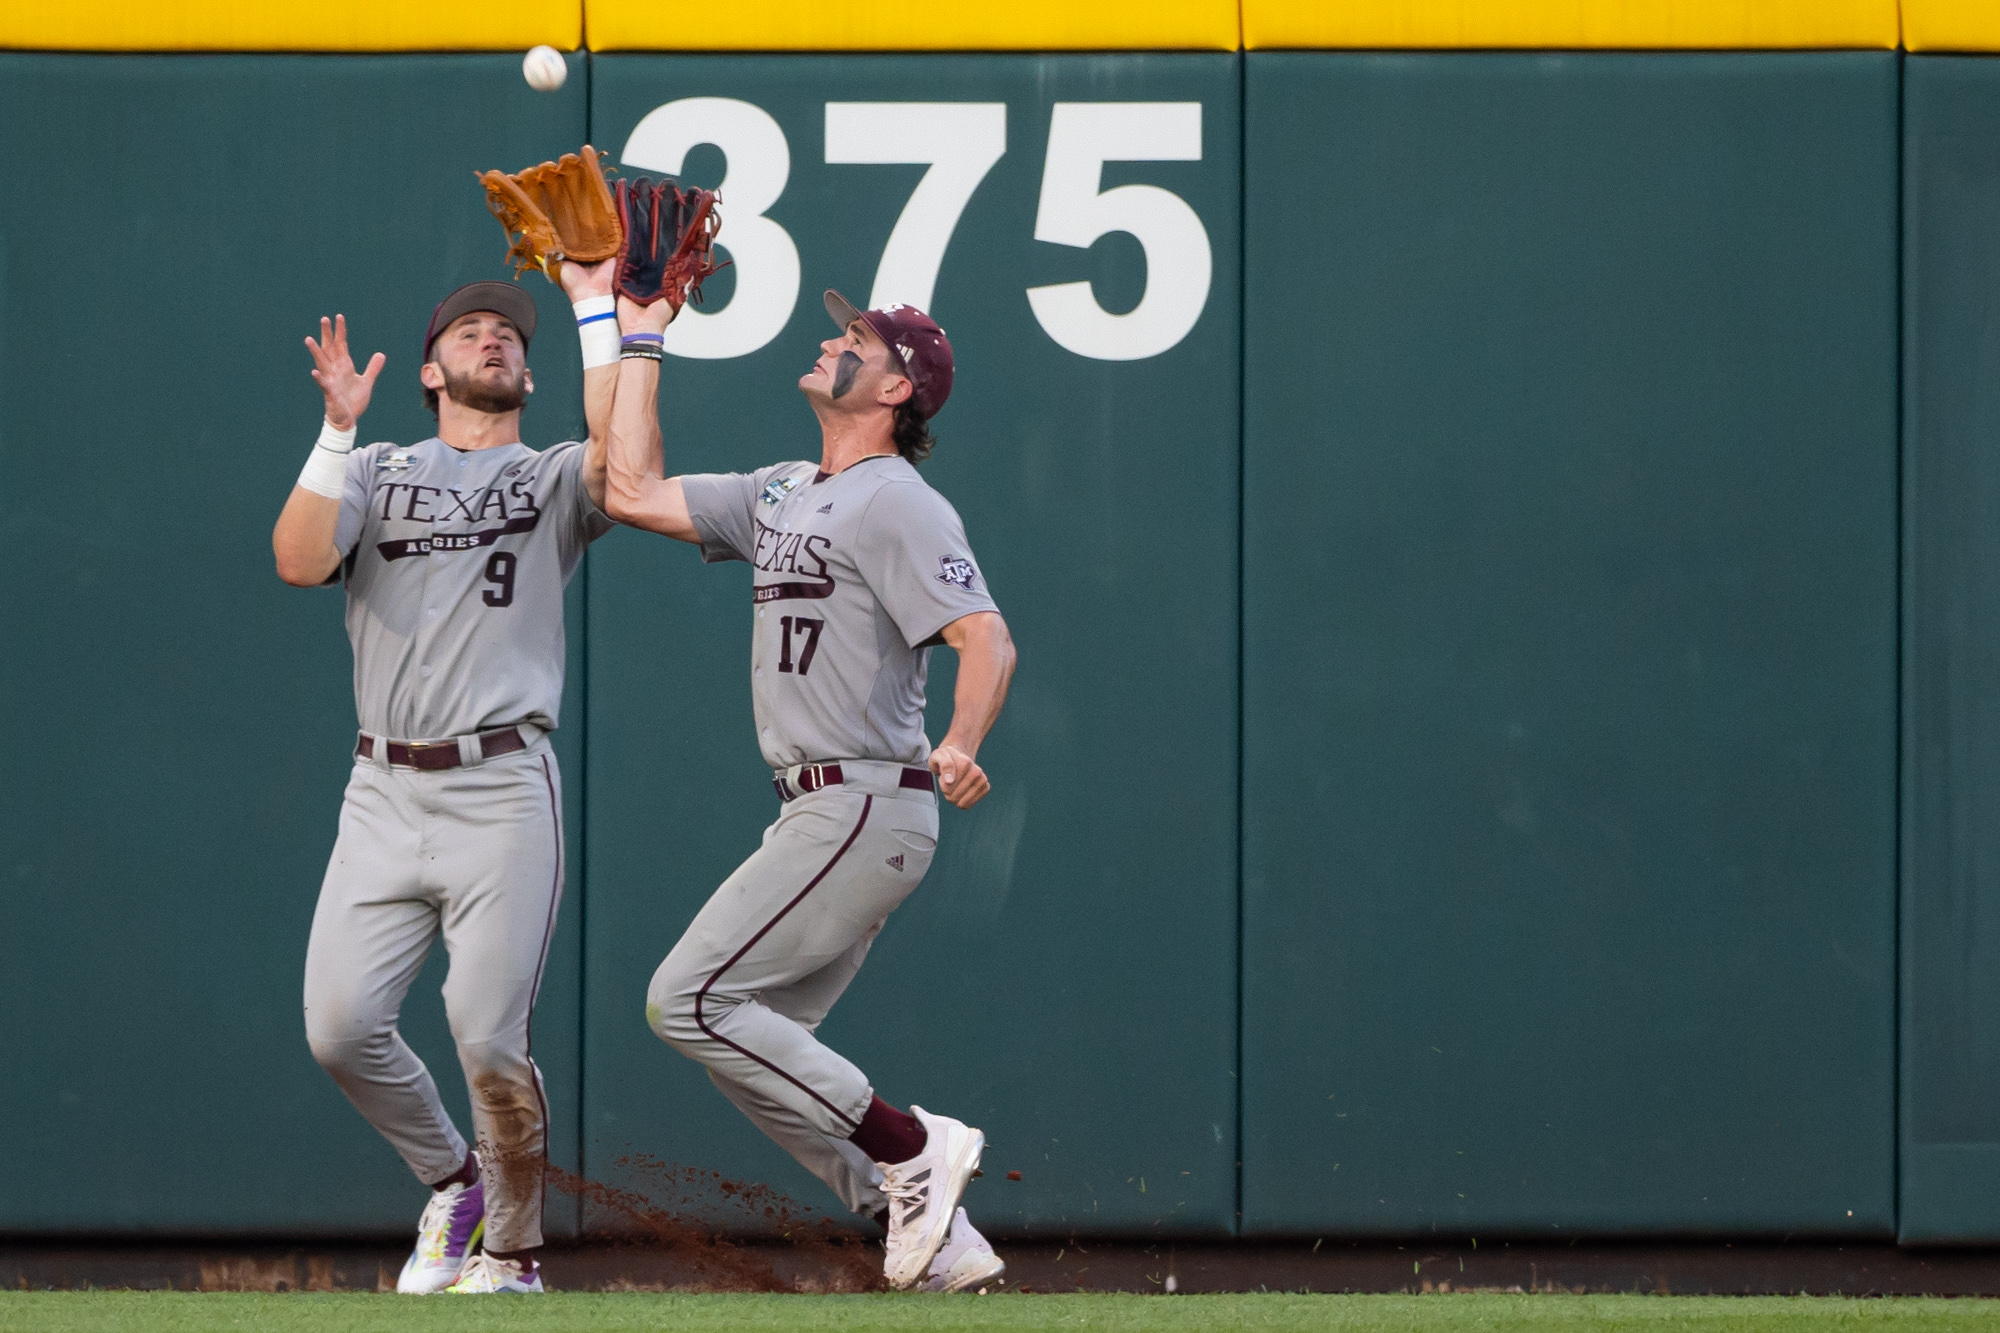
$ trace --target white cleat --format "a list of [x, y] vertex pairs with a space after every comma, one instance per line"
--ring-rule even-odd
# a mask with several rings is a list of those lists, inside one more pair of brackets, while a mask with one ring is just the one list
[[952, 1118], [931, 1115], [913, 1104], [909, 1110], [927, 1130], [925, 1149], [907, 1162], [880, 1165], [885, 1177], [881, 1187], [888, 1200], [890, 1213], [884, 1269], [890, 1287], [906, 1291], [922, 1281], [933, 1260], [947, 1239], [954, 1213], [983, 1153], [984, 1133]]
[[530, 1261], [525, 1267], [521, 1262], [501, 1258], [482, 1252], [469, 1262], [461, 1279], [446, 1290], [451, 1294], [489, 1294], [494, 1293], [539, 1294], [544, 1292], [538, 1265]]
[[1003, 1277], [1006, 1266], [983, 1236], [971, 1224], [962, 1206], [955, 1211], [946, 1241], [933, 1260], [919, 1289], [926, 1292], [953, 1293], [986, 1287]]
[[455, 1184], [434, 1192], [421, 1215], [417, 1243], [398, 1277], [397, 1292], [405, 1294], [430, 1294], [445, 1290], [458, 1280], [477, 1249], [483, 1232], [483, 1187], [477, 1180], [470, 1185]]

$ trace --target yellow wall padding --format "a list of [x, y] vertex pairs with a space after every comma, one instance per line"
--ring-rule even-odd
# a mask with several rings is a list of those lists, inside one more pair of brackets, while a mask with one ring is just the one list
[[2000, 0], [1903, 0], [1904, 37], [1907, 48], [1912, 51], [2000, 51]]
[[347, 0], [317, 4], [270, 0], [0, 0], [0, 48], [96, 50], [517, 50], [541, 42], [572, 50], [586, 39], [597, 50], [1002, 50], [1235, 49], [1239, 40], [1250, 48], [1599, 48], [1680, 49], [1891, 48], [1902, 38], [1911, 50], [2000, 50], [2000, 0], [1902, 0], [1900, 23], [1897, 0], [1240, 0], [1221, 0], [860, 0], [832, 6], [821, 0], [733, 0], [698, 14], [654, 0]]
[[731, 0], [699, 11], [654, 0], [587, 0], [587, 41], [593, 50], [996, 50], [1237, 49], [1239, 36], [1238, 0], [918, 0], [853, 0], [830, 4], [823, 0]]
[[486, 50], [519, 49], [542, 43], [573, 50], [581, 41], [583, 0], [318, 0], [21, 0], [0, 0], [0, 48], [149, 51], [223, 50], [304, 51]]
[[[1244, 42], [1250, 48], [1603, 48], [1684, 49], [1895, 48], [1899, 39], [1898, 0], [1242, 0]], [[2000, 0], [1908, 0], [1941, 8], [2000, 10]]]

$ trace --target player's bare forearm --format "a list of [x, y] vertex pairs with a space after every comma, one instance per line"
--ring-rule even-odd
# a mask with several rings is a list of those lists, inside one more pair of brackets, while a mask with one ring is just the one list
[[583, 388], [587, 436], [581, 474], [583, 483], [590, 500], [600, 509], [605, 509], [607, 498], [607, 462], [610, 419], [619, 372], [619, 362], [584, 370]]
[[950, 746], [973, 759], [1002, 709], [1016, 661], [1016, 652], [1004, 619], [997, 612], [977, 612], [950, 623], [940, 635], [959, 655], [953, 719], [941, 746]]
[[[589, 497], [601, 509], [605, 504], [607, 444], [615, 391], [619, 375], [619, 362], [584, 369], [583, 375], [583, 406], [587, 433], [582, 479]], [[561, 286], [573, 304], [586, 298], [612, 295], [617, 263], [615, 258], [587, 266], [564, 260], [560, 270]]]
[[649, 360], [636, 358], [621, 361], [609, 435], [604, 510], [615, 521], [696, 544], [700, 539], [690, 517], [679, 477], [662, 477], [662, 448], [657, 403], [659, 364]]
[[[635, 357], [620, 361], [608, 433], [605, 512], [616, 521], [694, 544], [701, 540], [690, 517], [679, 477], [663, 477], [663, 444], [658, 407], [661, 362]], [[662, 332], [673, 314], [665, 301], [642, 307], [621, 297], [619, 307], [621, 328], [629, 332]]]
[[[318, 586], [325, 583], [339, 565], [342, 557], [335, 544], [341, 501], [322, 493], [329, 485], [338, 490], [338, 467], [316, 490], [295, 484], [273, 530], [273, 548], [279, 578], [295, 586]], [[374, 353], [364, 369], [357, 369], [352, 359], [344, 314], [321, 318], [319, 339], [308, 336], [303, 341], [315, 364], [310, 374], [323, 393], [325, 429], [352, 433], [372, 399], [372, 389], [387, 359], [383, 353]], [[327, 456], [335, 463], [345, 462], [345, 454]], [[321, 465], [317, 461], [306, 470], [312, 472]]]
[[295, 485], [274, 528], [272, 541], [278, 576], [292, 586], [313, 587], [323, 585], [338, 567], [342, 558], [334, 543], [341, 502]]
[[961, 809], [970, 808], [990, 790], [990, 782], [976, 761], [977, 751], [1002, 710], [1017, 657], [1006, 623], [997, 612], [978, 612], [953, 622], [940, 635], [959, 655], [953, 717], [947, 735], [932, 753], [930, 765], [946, 798]]

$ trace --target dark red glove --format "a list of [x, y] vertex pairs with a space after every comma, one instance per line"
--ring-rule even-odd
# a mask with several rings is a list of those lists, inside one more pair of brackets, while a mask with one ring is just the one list
[[716, 193], [705, 189], [682, 190], [669, 178], [656, 182], [642, 177], [615, 181], [615, 198], [624, 233], [615, 280], [616, 292], [645, 305], [665, 298], [677, 313], [686, 300], [699, 304], [701, 282], [719, 269], [712, 247], [720, 225]]

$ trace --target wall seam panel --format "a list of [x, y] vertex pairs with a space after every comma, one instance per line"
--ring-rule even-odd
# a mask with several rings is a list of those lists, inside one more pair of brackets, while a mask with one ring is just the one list
[[1905, 887], [1904, 839], [1907, 804], [1905, 789], [1905, 729], [1909, 712], [1904, 693], [1909, 676], [1905, 660], [1908, 645], [1905, 582], [1910, 566], [1905, 547], [1908, 519], [1905, 508], [1906, 433], [1904, 420], [1905, 266], [1906, 199], [1904, 190], [1906, 101], [1905, 57], [1900, 50], [1896, 57], [1896, 103], [1893, 261], [1895, 265], [1895, 362], [1894, 373], [1896, 453], [1894, 517], [1897, 525], [1893, 547], [1896, 559], [1894, 624], [1900, 641], [1894, 657], [1895, 671], [1896, 744], [1893, 760], [1895, 812], [1892, 820], [1894, 885], [1891, 920], [1892, 1007], [1891, 1037], [1891, 1180], [1890, 1215], [1893, 1234], [1901, 1235], [1901, 1199], [1903, 1066], [1901, 1028], [1903, 1003], [1902, 918]]
[[1245, 891], [1244, 781], [1245, 767], [1245, 611], [1247, 402], [1248, 259], [1247, 244], [1248, 71], [1246, 54], [1239, 49], [1235, 56], [1238, 78], [1238, 110], [1239, 162], [1237, 209], [1238, 231], [1238, 412], [1236, 526], [1236, 714], [1235, 835], [1236, 839], [1235, 1038], [1235, 1196], [1232, 1233], [1240, 1237], [1243, 1230], [1244, 1089], [1247, 1079], [1244, 1064]]

